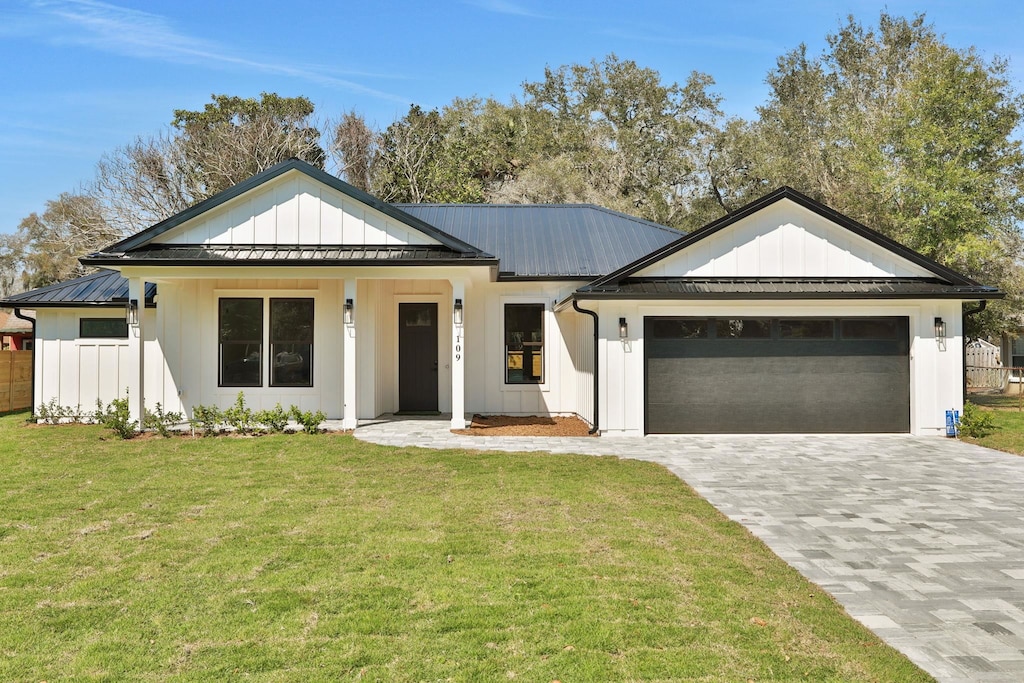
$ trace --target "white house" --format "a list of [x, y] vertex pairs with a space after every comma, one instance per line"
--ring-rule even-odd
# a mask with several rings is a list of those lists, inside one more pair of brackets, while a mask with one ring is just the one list
[[94, 275], [9, 297], [0, 306], [37, 310], [34, 402], [87, 407], [128, 393], [134, 416], [157, 404], [187, 413], [200, 404], [230, 405], [241, 390], [254, 408], [294, 404], [355, 426], [358, 420], [399, 412], [450, 413], [452, 428], [463, 427], [471, 414], [575, 414], [609, 434], [732, 432], [876, 432], [943, 433], [945, 410], [962, 408], [963, 303], [1002, 297], [1002, 293], [958, 274], [785, 187], [689, 235], [590, 205], [389, 205], [301, 161], [290, 160], [81, 261], [105, 269]]

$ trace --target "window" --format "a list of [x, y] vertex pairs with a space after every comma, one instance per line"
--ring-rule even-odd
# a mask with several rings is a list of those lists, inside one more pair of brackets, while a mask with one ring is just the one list
[[118, 318], [80, 318], [80, 330], [79, 337], [84, 338], [102, 338], [127, 339], [128, 335], [127, 322], [122, 316]]
[[685, 339], [708, 338], [709, 325], [707, 319], [662, 318], [653, 320], [652, 333], [655, 338], [664, 339]]
[[263, 298], [221, 298], [219, 304], [220, 386], [262, 386]]
[[531, 304], [506, 304], [504, 309], [506, 384], [538, 384], [543, 383], [544, 360], [543, 355], [543, 330], [544, 304]]
[[716, 330], [716, 338], [721, 339], [742, 339], [771, 338], [771, 319], [719, 319], [715, 320]]
[[898, 336], [898, 327], [897, 320], [892, 318], [876, 319], [865, 319], [845, 319], [840, 321], [840, 330], [842, 339], [891, 340], [895, 340]]
[[780, 339], [834, 339], [834, 320], [828, 319], [780, 319]]
[[22, 350], [27, 351], [32, 351], [34, 347], [34, 343], [32, 339], [27, 339], [22, 342]]
[[270, 385], [275, 387], [282, 386], [312, 386], [313, 316], [313, 299], [270, 299], [270, 342], [272, 358]]

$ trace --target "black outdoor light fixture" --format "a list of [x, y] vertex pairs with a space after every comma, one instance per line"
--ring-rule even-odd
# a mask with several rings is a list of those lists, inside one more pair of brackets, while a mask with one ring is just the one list
[[946, 338], [946, 324], [941, 317], [934, 317], [934, 328], [935, 338], [940, 341], [944, 341]]
[[126, 303], [126, 321], [128, 325], [139, 325], [138, 299], [129, 299]]
[[344, 304], [344, 312], [343, 316], [345, 325], [349, 325], [353, 324], [354, 315], [354, 306], [353, 299], [347, 298]]
[[455, 325], [459, 326], [463, 325], [464, 319], [464, 313], [463, 300], [459, 298], [454, 299], [453, 314], [453, 320]]
[[628, 326], [627, 321], [625, 317], [619, 317], [619, 338], [625, 340], [628, 336]]

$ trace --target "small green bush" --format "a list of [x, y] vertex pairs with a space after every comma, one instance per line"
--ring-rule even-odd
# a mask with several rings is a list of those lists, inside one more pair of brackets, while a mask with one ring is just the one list
[[144, 427], [148, 429], [152, 429], [156, 431], [165, 438], [171, 436], [170, 431], [170, 427], [177, 425], [184, 421], [184, 416], [178, 412], [165, 412], [160, 402], [155, 405], [155, 412], [146, 411], [144, 422]]
[[302, 411], [299, 407], [292, 405], [290, 409], [291, 415], [300, 425], [305, 433], [312, 434], [316, 434], [320, 432], [320, 424], [325, 420], [326, 416], [323, 412], [318, 410], [314, 413], [309, 411]]
[[246, 406], [244, 392], [240, 391], [237, 396], [235, 404], [223, 412], [223, 417], [225, 422], [241, 434], [250, 434], [256, 430], [256, 423], [253, 418], [253, 411]]
[[120, 439], [125, 440], [133, 438], [137, 434], [138, 421], [130, 419], [129, 399], [126, 391], [126, 397], [119, 399], [114, 399], [108, 406], [104, 413], [102, 425], [113, 430]]
[[971, 402], [965, 402], [960, 424], [960, 431], [962, 435], [974, 438], [982, 438], [990, 434], [997, 429], [994, 423], [993, 417], [991, 413], [983, 410]]
[[289, 413], [283, 409], [280, 403], [277, 403], [274, 409], [266, 410], [262, 410], [255, 413], [253, 417], [255, 422], [262, 425], [270, 432], [275, 433], [279, 433], [284, 431], [288, 424], [289, 418]]
[[194, 429], [198, 429], [204, 437], [217, 434], [224, 419], [222, 411], [216, 406], [197, 405], [193, 407], [193, 416], [190, 423]]

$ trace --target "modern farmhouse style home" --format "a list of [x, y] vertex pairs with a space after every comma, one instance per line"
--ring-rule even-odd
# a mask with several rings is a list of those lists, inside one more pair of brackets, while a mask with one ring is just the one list
[[944, 433], [945, 410], [962, 408], [963, 305], [1001, 295], [785, 187], [687, 236], [668, 228], [591, 205], [389, 205], [302, 161], [290, 160], [81, 261], [103, 269], [94, 275], [9, 297], [1, 305], [36, 310], [35, 402], [88, 407], [128, 393], [135, 417], [156, 404], [190, 414], [194, 405], [231, 405], [240, 390], [255, 409], [294, 404], [356, 427], [357, 421], [391, 413], [443, 413], [460, 429], [472, 413], [526, 415], [577, 414], [605, 434], [748, 432], [907, 432], [920, 435]]

